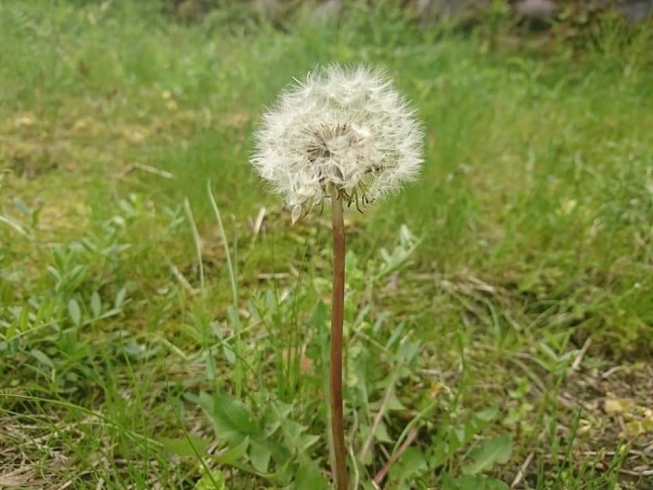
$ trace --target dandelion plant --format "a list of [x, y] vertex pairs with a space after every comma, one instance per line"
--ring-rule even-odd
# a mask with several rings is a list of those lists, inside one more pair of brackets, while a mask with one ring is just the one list
[[403, 184], [415, 179], [423, 161], [423, 135], [413, 110], [382, 71], [363, 67], [343, 67], [333, 65], [317, 68], [301, 80], [296, 80], [281, 93], [276, 103], [265, 113], [261, 126], [255, 134], [256, 150], [251, 162], [261, 177], [271, 184], [274, 191], [283, 196], [293, 224], [317, 206], [330, 205], [332, 216], [333, 250], [333, 276], [330, 355], [330, 419], [332, 435], [332, 469], [337, 490], [346, 490], [348, 485], [344, 431], [342, 383], [345, 270], [345, 229], [343, 215], [343, 206], [362, 209], [388, 194], [399, 190]]

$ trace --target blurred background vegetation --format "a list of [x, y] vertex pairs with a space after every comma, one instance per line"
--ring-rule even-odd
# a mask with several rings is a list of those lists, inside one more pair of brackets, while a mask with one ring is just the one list
[[163, 8], [168, 15], [181, 22], [224, 22], [245, 23], [254, 21], [273, 22], [280, 26], [297, 21], [298, 17], [307, 16], [323, 22], [341, 22], [353, 12], [370, 9], [375, 10], [391, 9], [403, 11], [406, 19], [422, 26], [431, 26], [435, 24], [445, 22], [460, 29], [467, 29], [488, 22], [495, 22], [498, 17], [512, 22], [516, 26], [527, 26], [532, 29], [544, 29], [558, 26], [558, 34], [570, 36], [582, 29], [592, 29], [594, 23], [601, 18], [621, 18], [629, 22], [644, 21], [653, 9], [653, 3], [649, 0], [520, 0], [501, 1], [491, 0], [391, 0], [379, 2], [364, 0], [258, 0], [244, 1], [222, 0], [162, 0]]

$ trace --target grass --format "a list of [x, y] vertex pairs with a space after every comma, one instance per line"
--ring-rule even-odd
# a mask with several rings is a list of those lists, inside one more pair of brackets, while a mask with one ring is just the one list
[[0, 8], [0, 166], [0, 488], [327, 488], [328, 464], [324, 399], [330, 264], [328, 217], [315, 215], [291, 228], [288, 215], [247, 165], [251, 132], [263, 108], [288, 81], [323, 61], [362, 62], [384, 65], [417, 107], [427, 129], [427, 161], [419, 183], [364, 213], [348, 213], [347, 355], [346, 414], [357, 488], [374, 488], [372, 480], [384, 478], [385, 488], [651, 489], [652, 302], [653, 79], [650, 32], [609, 25], [580, 50], [552, 42], [546, 49], [488, 38], [483, 28], [467, 35], [417, 30], [385, 11], [349, 16], [340, 29], [301, 23], [288, 34], [265, 27], [226, 27], [217, 15], [196, 26], [180, 26], [162, 17], [156, 9], [118, 2], [79, 6], [69, 2], [6, 2]]

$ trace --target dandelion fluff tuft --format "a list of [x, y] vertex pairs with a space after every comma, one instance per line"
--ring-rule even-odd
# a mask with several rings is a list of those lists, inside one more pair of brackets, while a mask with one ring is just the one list
[[260, 127], [255, 134], [256, 150], [250, 161], [260, 175], [272, 185], [274, 191], [284, 196], [286, 204], [292, 211], [293, 222], [315, 206], [339, 197], [350, 205], [363, 206], [399, 189], [403, 184], [416, 179], [423, 161], [423, 135], [413, 110], [382, 71], [360, 67], [345, 68], [335, 65], [319, 67], [301, 80], [296, 80], [281, 93], [275, 105], [268, 110]]

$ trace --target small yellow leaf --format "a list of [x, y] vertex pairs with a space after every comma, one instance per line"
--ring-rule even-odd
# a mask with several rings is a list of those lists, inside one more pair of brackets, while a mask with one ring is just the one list
[[428, 393], [429, 398], [434, 399], [436, 399], [439, 395], [445, 388], [445, 386], [441, 384], [437, 383], [432, 383], [430, 387], [430, 389]]
[[36, 122], [36, 118], [31, 114], [30, 113], [26, 113], [18, 116], [14, 119], [14, 122], [17, 127], [28, 126], [32, 126]]
[[623, 413], [629, 411], [634, 405], [634, 400], [627, 398], [616, 398], [614, 399], [606, 399], [604, 403], [604, 411], [608, 414], [614, 414]]
[[639, 436], [647, 432], [640, 421], [631, 421], [625, 425], [626, 432], [628, 436], [635, 437]]
[[136, 144], [137, 143], [141, 143], [145, 140], [147, 136], [144, 132], [137, 129], [127, 129], [123, 131], [123, 136], [128, 142]]
[[567, 200], [562, 202], [561, 205], [561, 210], [563, 214], [568, 215], [572, 213], [576, 207], [577, 205], [577, 201], [572, 199], [573, 200]]
[[89, 126], [90, 122], [88, 119], [84, 118], [77, 120], [73, 125], [72, 129], [75, 131], [83, 130], [87, 128]]
[[648, 433], [652, 433], [653, 431], [653, 418], [647, 418], [642, 421], [642, 428]]

